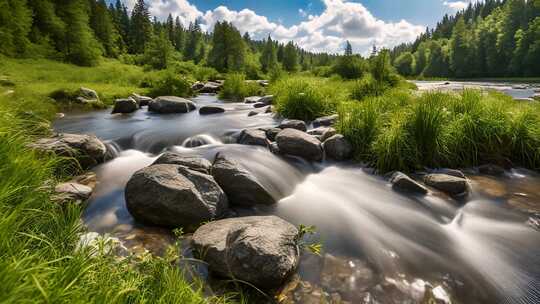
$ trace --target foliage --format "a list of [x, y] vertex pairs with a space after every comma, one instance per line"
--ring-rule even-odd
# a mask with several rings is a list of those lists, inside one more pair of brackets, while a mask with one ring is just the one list
[[148, 44], [145, 51], [144, 56], [144, 62], [151, 66], [152, 68], [157, 69], [165, 69], [169, 66], [172, 59], [173, 52], [174, 48], [171, 42], [166, 36], [164, 31], [161, 31], [158, 35], [154, 35]]
[[234, 101], [238, 102], [243, 100], [245, 97], [252, 96], [261, 95], [262, 91], [261, 87], [258, 83], [254, 82], [247, 82], [244, 74], [233, 74], [228, 75], [226, 79], [222, 89], [220, 92], [220, 98], [227, 100]]
[[277, 55], [277, 51], [275, 45], [270, 36], [268, 36], [268, 38], [265, 44], [261, 54], [260, 61], [263, 73], [267, 73], [271, 71], [276, 68], [277, 68], [278, 62]]
[[399, 73], [404, 76], [409, 76], [413, 75], [415, 64], [415, 59], [412, 53], [408, 52], [404, 52], [406, 53], [403, 53], [395, 60], [394, 65], [398, 73]]
[[282, 62], [283, 67], [286, 71], [293, 72], [298, 70], [298, 54], [296, 48], [296, 47], [292, 41], [291, 41], [284, 47], [283, 51]]
[[389, 84], [375, 80], [371, 74], [368, 74], [361, 79], [356, 82], [352, 89], [351, 94], [351, 98], [358, 100], [362, 100], [366, 97], [373, 96], [381, 96], [384, 92], [390, 88]]
[[246, 53], [244, 41], [239, 31], [230, 23], [225, 21], [223, 22], [217, 22], [214, 28], [212, 39], [212, 49], [208, 56], [208, 63], [220, 72], [235, 71], [241, 71], [245, 65]]
[[151, 89], [149, 93], [152, 97], [165, 96], [175, 96], [188, 97], [193, 95], [191, 87], [192, 81], [185, 77], [177, 74], [170, 70], [166, 70], [161, 72], [152, 74], [148, 77], [146, 81]]

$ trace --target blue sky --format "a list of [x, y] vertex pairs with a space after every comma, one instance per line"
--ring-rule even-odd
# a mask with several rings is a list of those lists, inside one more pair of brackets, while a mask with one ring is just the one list
[[[242, 32], [249, 32], [252, 37], [261, 39], [269, 35], [282, 42], [292, 41], [309, 51], [340, 53], [346, 40], [351, 42], [354, 52], [362, 54], [368, 53], [374, 44], [380, 47], [392, 47], [403, 42], [411, 42], [429, 26], [433, 27], [445, 13], [454, 13], [471, 2], [480, 0], [290, 0], [286, 1], [236, 0], [144, 0], [150, 5], [150, 13], [160, 19], [165, 19], [169, 13], [180, 18], [184, 26], [197, 19], [201, 21], [204, 30], [211, 32], [215, 23], [219, 21], [230, 21]], [[124, 0], [130, 8], [136, 0]]]

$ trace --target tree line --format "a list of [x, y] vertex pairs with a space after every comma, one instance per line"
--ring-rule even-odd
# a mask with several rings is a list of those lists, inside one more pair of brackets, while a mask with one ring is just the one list
[[84, 66], [96, 65], [101, 57], [118, 58], [164, 70], [173, 60], [192, 61], [196, 64], [207, 65], [221, 72], [237, 71], [252, 75], [260, 72], [267, 73], [277, 69], [292, 71], [310, 70], [314, 67], [331, 65], [336, 58], [335, 55], [307, 52], [291, 42], [284, 44], [274, 40], [270, 37], [261, 41], [251, 39], [248, 33], [242, 34], [229, 22], [218, 22], [211, 34], [202, 31], [200, 21], [195, 21], [184, 27], [179, 17], [174, 18], [171, 14], [163, 22], [150, 15], [148, 6], [144, 0], [138, 0], [130, 13], [122, 1], [118, 0], [108, 5], [104, 0], [0, 0], [0, 54], [16, 57], [43, 57], [61, 60]]
[[392, 61], [397, 70], [404, 76], [449, 77], [465, 78], [480, 77], [517, 77], [540, 76], [540, 0], [487, 0], [472, 4], [465, 9], [452, 16], [446, 15], [437, 25], [434, 29], [429, 29], [413, 43], [400, 45], [392, 50]]

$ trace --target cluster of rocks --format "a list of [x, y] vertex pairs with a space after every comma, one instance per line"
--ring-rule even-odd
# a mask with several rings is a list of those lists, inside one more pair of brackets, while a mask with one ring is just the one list
[[249, 112], [248, 115], [249, 117], [257, 115], [261, 113], [271, 113], [272, 111], [272, 106], [274, 98], [274, 96], [272, 95], [268, 95], [264, 96], [253, 96], [247, 97], [244, 99], [244, 103], [253, 105], [253, 108], [257, 109], [266, 108], [262, 111], [258, 110], [254, 110]]
[[293, 225], [275, 216], [226, 218], [230, 214], [229, 207], [239, 206], [246, 207], [275, 204], [277, 200], [262, 183], [241, 164], [222, 154], [217, 154], [213, 163], [201, 157], [184, 156], [167, 151], [150, 166], [137, 171], [128, 182], [125, 190], [126, 204], [129, 211], [136, 220], [145, 223], [165, 227], [181, 227], [187, 231], [195, 231], [191, 243], [201, 259], [207, 262], [210, 270], [219, 275], [249, 282], [261, 288], [272, 288], [280, 286], [283, 282], [297, 267], [299, 252], [296, 240], [299, 231]]
[[331, 125], [336, 122], [337, 116], [328, 117], [320, 118], [316, 128], [308, 131], [306, 123], [300, 120], [283, 120], [277, 127], [253, 129], [246, 129], [241, 132], [238, 141], [239, 144], [252, 145], [256, 145], [270, 148], [273, 153], [298, 157], [303, 158], [309, 161], [320, 161], [325, 158], [340, 161], [346, 160], [350, 158], [352, 154], [352, 146], [343, 135], [337, 133]]
[[394, 172], [389, 179], [393, 189], [397, 191], [413, 194], [424, 195], [429, 192], [428, 187], [430, 187], [442, 192], [452, 197], [459, 198], [467, 195], [470, 189], [468, 180], [462, 172], [458, 170], [446, 169], [433, 173], [425, 174], [422, 179], [424, 184], [422, 184], [402, 172]]
[[89, 172], [83, 175], [78, 176], [67, 182], [59, 183], [61, 184], [56, 185], [54, 190], [55, 194], [52, 196], [52, 200], [58, 203], [63, 204], [72, 203], [77, 204], [81, 204], [90, 198], [95, 188], [97, 183], [97, 179], [96, 174], [92, 172]]
[[[224, 80], [211, 80], [213, 81], [203, 82], [199, 81], [194, 83], [191, 87], [192, 90], [197, 93], [213, 94], [217, 94], [222, 89], [225, 82]], [[266, 87], [270, 84], [268, 80], [247, 80], [244, 82], [249, 83], [256, 83], [260, 85], [262, 87]]]

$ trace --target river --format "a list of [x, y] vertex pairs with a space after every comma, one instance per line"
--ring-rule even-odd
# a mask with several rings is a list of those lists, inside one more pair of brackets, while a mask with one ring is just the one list
[[[239, 161], [272, 191], [275, 196], [282, 198], [276, 206], [236, 211], [239, 215], [262, 214], [275, 214], [295, 224], [315, 225], [325, 252], [349, 262], [326, 271], [326, 278], [313, 274], [313, 266], [304, 261], [299, 271], [301, 279], [312, 283], [353, 303], [403, 303], [425, 282], [442, 288], [454, 303], [540, 303], [540, 232], [529, 224], [534, 212], [540, 211], [540, 175], [523, 169], [514, 169], [499, 177], [478, 175], [474, 169], [465, 170], [472, 187], [471, 195], [463, 202], [458, 202], [435, 191], [424, 197], [407, 196], [394, 192], [383, 177], [372, 174], [370, 169], [351, 163], [309, 163], [299, 159], [278, 157], [262, 147], [234, 145], [234, 137], [244, 128], [275, 126], [279, 122], [271, 114], [247, 115], [253, 106], [241, 103], [222, 103], [213, 96], [202, 95], [193, 99], [198, 106], [219, 103], [227, 109], [223, 114], [202, 116], [196, 111], [186, 114], [158, 115], [142, 109], [130, 115], [111, 115], [109, 110], [69, 114], [55, 122], [54, 128], [60, 132], [95, 134], [117, 151], [117, 157], [95, 168], [99, 182], [84, 214], [84, 221], [90, 231], [108, 233], [121, 239], [134, 251], [144, 249], [158, 251], [172, 239], [169, 232], [159, 228], [142, 226], [134, 222], [126, 208], [124, 198], [124, 186], [135, 171], [149, 165], [166, 149], [188, 155], [200, 155], [211, 160], [219, 150]], [[376, 283], [366, 287], [359, 282], [358, 265], [365, 262], [373, 271]], [[386, 288], [381, 296], [380, 288], [391, 283], [401, 296], [391, 299]], [[195, 148], [188, 148], [190, 141], [203, 141], [206, 145]]]
[[496, 82], [490, 81], [491, 82], [483, 81], [412, 81], [418, 88], [421, 91], [439, 90], [446, 91], [460, 91], [464, 89], [471, 89], [492, 90], [504, 93], [514, 98], [514, 99], [531, 100], [535, 94], [540, 93], [540, 84], [521, 83], [517, 83], [501, 81]]

